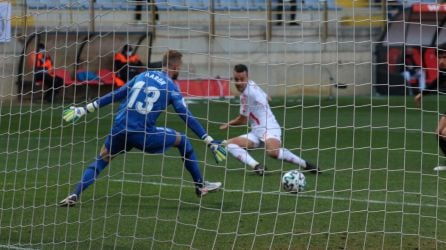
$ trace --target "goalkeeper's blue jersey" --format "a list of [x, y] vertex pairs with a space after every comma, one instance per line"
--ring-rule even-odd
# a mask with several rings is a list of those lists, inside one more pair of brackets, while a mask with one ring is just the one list
[[156, 122], [160, 114], [166, 110], [167, 106], [171, 104], [177, 113], [197, 135], [200, 139], [207, 135], [204, 129], [187, 108], [182, 95], [177, 87], [165, 71], [146, 71], [133, 78], [122, 87], [100, 98], [96, 101], [99, 107], [101, 107], [115, 101], [122, 101], [115, 115], [114, 124], [112, 130], [113, 133], [118, 133], [124, 131], [133, 131], [137, 132], [146, 131], [156, 131]]

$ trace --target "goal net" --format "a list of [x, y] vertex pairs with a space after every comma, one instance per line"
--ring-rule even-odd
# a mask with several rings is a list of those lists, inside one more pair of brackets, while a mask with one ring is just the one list
[[[209, 249], [394, 248], [446, 248], [446, 174], [433, 168], [446, 165], [445, 156], [438, 146], [436, 129], [446, 101], [437, 91], [443, 77], [439, 56], [446, 41], [446, 5], [432, 1], [372, 1], [316, 0], [294, 1], [246, 0], [154, 0], [150, 1], [112, 0], [17, 0], [0, 2], [1, 81], [0, 106], [0, 236], [0, 249], [39, 249], [56, 248]], [[234, 65], [247, 65], [249, 78], [268, 95], [270, 108], [281, 128], [281, 154], [276, 154], [275, 139], [247, 136], [258, 147], [250, 149], [237, 158], [230, 152], [222, 163], [215, 163], [211, 150], [185, 124], [170, 107], [158, 119], [157, 126], [171, 128], [188, 136], [195, 151], [199, 168], [205, 180], [222, 183], [222, 189], [200, 198], [196, 196], [193, 181], [176, 149], [170, 149], [163, 153], [147, 154], [135, 149], [116, 155], [91, 186], [84, 190], [74, 207], [60, 207], [59, 202], [73, 193], [85, 170], [95, 160], [110, 132], [119, 102], [105, 106], [73, 123], [62, 121], [63, 111], [71, 106], [81, 107], [115, 90], [132, 77], [147, 70], [161, 70], [162, 53], [173, 48], [183, 54], [183, 64], [176, 84], [185, 97], [188, 108], [214, 139], [225, 140], [250, 133], [249, 125], [230, 126], [227, 130], [220, 127], [240, 115], [240, 93], [234, 83]], [[298, 170], [305, 175], [305, 188], [297, 193], [285, 192], [281, 177], [290, 170]], [[117, 66], [118, 52], [133, 49], [142, 64]], [[263, 176], [258, 175], [244, 159], [247, 153], [267, 169]], [[314, 174], [304, 168], [310, 163], [319, 166], [322, 174]], [[418, 104], [414, 97], [427, 91]], [[304, 159], [292, 164], [295, 155]]]

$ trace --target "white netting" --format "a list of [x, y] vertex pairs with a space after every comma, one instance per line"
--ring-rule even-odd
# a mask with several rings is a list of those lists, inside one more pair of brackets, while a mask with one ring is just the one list
[[[431, 170], [445, 161], [434, 132], [445, 102], [441, 95], [425, 96], [421, 106], [415, 106], [413, 98], [419, 91], [423, 77], [426, 88], [436, 81], [439, 73], [437, 65], [438, 45], [446, 41], [445, 31], [446, 6], [432, 1], [338, 1], [201, 0], [197, 1], [175, 0], [140, 1], [118, 0], [45, 0], [0, 2], [0, 40], [2, 65], [0, 119], [0, 227], [0, 248], [15, 249], [76, 248], [123, 248], [146, 249], [185, 248], [202, 249], [399, 248], [446, 248], [446, 191], [444, 173]], [[248, 127], [232, 127], [228, 130], [219, 130], [219, 126], [239, 115], [239, 94], [231, 81], [234, 65], [241, 63], [249, 67], [249, 76], [272, 98], [270, 105], [282, 129], [282, 144], [292, 152], [322, 168], [322, 176], [305, 172], [306, 188], [297, 194], [284, 192], [281, 181], [283, 174], [298, 166], [269, 157], [262, 148], [249, 151], [254, 158], [268, 167], [265, 177], [259, 175], [230, 155], [224, 164], [215, 164], [209, 150], [184, 124], [171, 109], [161, 116], [157, 125], [171, 127], [188, 135], [195, 149], [204, 179], [223, 182], [223, 189], [198, 199], [190, 175], [183, 167], [176, 149], [171, 149], [164, 154], [145, 154], [136, 150], [117, 156], [93, 185], [83, 192], [80, 202], [73, 208], [60, 208], [57, 203], [72, 192], [83, 171], [96, 157], [111, 127], [116, 105], [105, 107], [72, 125], [62, 121], [62, 110], [72, 105], [83, 105], [117, 88], [119, 83], [114, 56], [126, 44], [135, 48], [143, 64], [136, 70], [159, 69], [162, 55], [168, 48], [183, 52], [184, 65], [177, 83], [188, 100], [190, 110], [215, 139], [225, 139], [247, 133]], [[52, 60], [55, 74], [63, 80], [62, 86], [37, 79], [35, 57], [41, 43]], [[57, 89], [52, 100], [50, 85]]]

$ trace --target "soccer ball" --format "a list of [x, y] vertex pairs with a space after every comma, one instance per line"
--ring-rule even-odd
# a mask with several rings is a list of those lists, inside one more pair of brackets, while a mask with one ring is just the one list
[[303, 191], [306, 184], [305, 175], [297, 170], [292, 170], [287, 172], [282, 176], [282, 186], [285, 191], [295, 193]]

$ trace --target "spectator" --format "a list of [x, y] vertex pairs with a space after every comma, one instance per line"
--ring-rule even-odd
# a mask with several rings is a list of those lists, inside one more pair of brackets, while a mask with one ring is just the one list
[[[301, 25], [294, 19], [296, 19], [297, 5], [297, 0], [278, 0], [278, 2], [277, 6], [275, 10], [277, 12], [276, 17], [276, 21], [277, 19], [276, 25], [282, 25], [283, 21], [284, 21], [282, 18], [282, 13], [285, 8], [284, 7], [284, 2], [289, 2], [290, 4], [290, 9], [291, 13], [289, 25]], [[304, 1], [302, 1], [302, 4], [304, 4]]]
[[404, 72], [402, 73], [406, 82], [406, 84], [408, 88], [409, 95], [412, 95], [417, 94], [424, 90], [426, 86], [426, 76], [425, 72], [421, 67], [420, 63], [417, 63], [414, 57], [414, 52], [413, 48], [406, 48], [405, 68]]
[[50, 56], [47, 52], [43, 43], [39, 43], [35, 54], [34, 69], [35, 73], [34, 74], [34, 80], [36, 84], [41, 84], [46, 88], [44, 98], [48, 103], [52, 103], [54, 97], [60, 90], [64, 83], [63, 79], [55, 75], [55, 70], [54, 72], [52, 60]]
[[[145, 1], [143, 0], [135, 0], [137, 1], [135, 9], [135, 19], [137, 22], [141, 22], [141, 14], [143, 5], [142, 1]], [[153, 7], [155, 11], [155, 20], [158, 21], [159, 21], [158, 7], [156, 6], [156, 2], [157, 1], [153, 0], [153, 4], [152, 5], [152, 0], [145, 0], [149, 3], [150, 7], [150, 11], [152, 7]]]
[[121, 86], [126, 82], [130, 80], [135, 76], [139, 74], [143, 69], [140, 67], [144, 65], [143, 64], [140, 59], [140, 58], [135, 52], [132, 46], [128, 44], [125, 44], [120, 52], [116, 53], [114, 60], [114, 67], [117, 77], [122, 80], [122, 84], [118, 84], [116, 85]]

